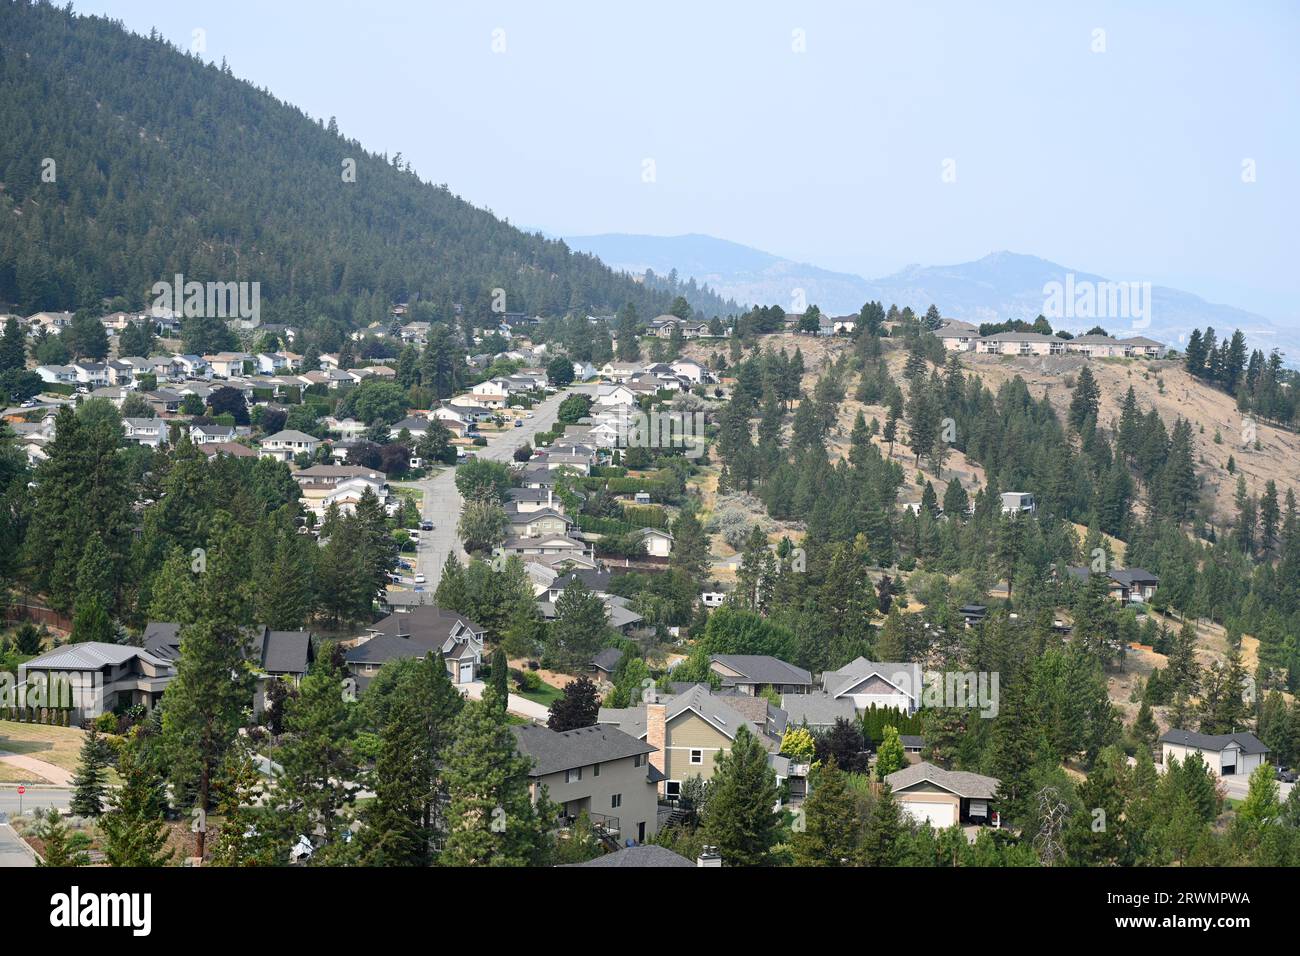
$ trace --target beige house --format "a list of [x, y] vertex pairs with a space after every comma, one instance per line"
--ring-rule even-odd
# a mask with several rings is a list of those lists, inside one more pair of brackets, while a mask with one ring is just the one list
[[304, 453], [313, 457], [320, 443], [314, 436], [295, 430], [283, 430], [263, 439], [259, 445], [261, 457], [274, 459], [287, 462], [291, 461], [299, 454]]
[[949, 320], [932, 334], [941, 340], [945, 348], [950, 351], [971, 351], [975, 346], [975, 342], [980, 338], [977, 326], [955, 320]]
[[150, 709], [155, 706], [176, 673], [172, 664], [139, 647], [98, 642], [85, 642], [59, 647], [19, 665], [16, 686], [11, 689], [0, 683], [0, 688], [14, 695], [14, 699], [3, 701], [3, 706], [31, 706], [70, 709], [72, 719], [78, 722], [115, 709], [140, 704]]
[[531, 798], [535, 804], [544, 790], [549, 801], [561, 807], [561, 825], [568, 825], [585, 811], [599, 834], [614, 846], [633, 840], [642, 844], [658, 832], [658, 789], [662, 776], [650, 759], [655, 748], [644, 741], [611, 726], [597, 725], [560, 733], [537, 725], [512, 726], [519, 752], [533, 762], [529, 780]]
[[995, 354], [1019, 356], [1036, 356], [1063, 355], [1066, 351], [1066, 341], [1055, 337], [1031, 332], [1006, 332], [980, 338], [975, 341], [975, 352], [982, 354]]
[[1001, 782], [995, 778], [969, 772], [949, 771], [926, 762], [919, 762], [889, 775], [885, 778], [902, 810], [914, 820], [940, 830], [957, 824], [988, 823], [992, 818], [991, 803]]
[[718, 755], [729, 751], [739, 728], [746, 725], [769, 753], [769, 763], [780, 782], [790, 775], [789, 760], [777, 754], [786, 724], [786, 714], [760, 697], [714, 695], [706, 685], [696, 684], [675, 697], [662, 698], [631, 708], [600, 708], [598, 719], [600, 724], [614, 726], [645, 742], [656, 750], [649, 759], [662, 775], [663, 794], [670, 799], [679, 796], [682, 784], [691, 777], [712, 778]]
[[1160, 737], [1162, 765], [1167, 768], [1173, 760], [1184, 761], [1193, 754], [1199, 754], [1208, 766], [1211, 772], [1217, 776], [1248, 776], [1263, 763], [1270, 749], [1252, 733], [1243, 731], [1231, 734], [1211, 735], [1176, 729], [1172, 729]]

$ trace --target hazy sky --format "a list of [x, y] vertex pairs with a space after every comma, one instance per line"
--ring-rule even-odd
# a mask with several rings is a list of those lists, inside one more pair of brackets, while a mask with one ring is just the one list
[[[375, 151], [402, 152], [420, 174], [518, 224], [558, 234], [617, 232], [711, 234], [821, 266], [877, 277], [909, 263], [954, 264], [1007, 248], [1113, 278], [1172, 285], [1300, 326], [1300, 280], [1294, 234], [1300, 206], [1300, 5], [1286, 2], [978, 3], [537, 2], [448, 5], [408, 1], [80, 0], [78, 11], [109, 14], [140, 33], [154, 27], [186, 49], [202, 28], [208, 60], [226, 58], [234, 72], [317, 117], [336, 116], [342, 131]], [[1253, 161], [1255, 182], [1242, 182], [1246, 161]]]

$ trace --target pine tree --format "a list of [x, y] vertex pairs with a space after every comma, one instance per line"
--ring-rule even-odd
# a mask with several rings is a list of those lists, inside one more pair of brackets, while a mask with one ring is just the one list
[[830, 867], [854, 865], [858, 856], [863, 823], [857, 794], [848, 785], [847, 776], [832, 760], [814, 771], [809, 793], [801, 808], [802, 826], [796, 828], [791, 847], [795, 866]]
[[100, 826], [105, 837], [104, 852], [109, 865], [117, 867], [156, 867], [168, 864], [175, 853], [171, 850], [164, 851], [168, 833], [157, 798], [161, 781], [143, 751], [143, 741], [138, 736], [121, 748], [117, 769], [123, 783], [111, 794], [109, 811], [101, 818]]
[[99, 734], [97, 726], [92, 721], [85, 734], [79, 757], [79, 766], [73, 781], [74, 792], [70, 807], [72, 814], [82, 817], [98, 817], [102, 814], [107, 784], [107, 770], [110, 757], [110, 746]]
[[514, 736], [504, 721], [493, 689], [488, 687], [480, 701], [468, 701], [456, 719], [444, 771], [449, 797], [447, 833], [440, 863], [452, 866], [527, 866], [541, 863], [547, 854], [546, 807], [535, 807], [530, 799], [529, 780], [530, 761], [518, 752]]
[[1123, 756], [1113, 749], [1104, 752], [1078, 792], [1079, 806], [1067, 823], [1063, 836], [1068, 860], [1076, 866], [1103, 866], [1125, 865], [1128, 861], [1123, 784]]
[[887, 783], [882, 785], [871, 807], [861, 845], [860, 857], [863, 865], [874, 867], [888, 867], [897, 866], [902, 862], [906, 829], [901, 810], [894, 798], [891, 787]]
[[91, 842], [89, 836], [83, 833], [71, 833], [63, 822], [58, 810], [52, 807], [47, 810], [35, 832], [42, 845], [42, 867], [77, 867], [89, 865], [90, 860], [89, 855], [86, 851]]
[[725, 866], [761, 866], [770, 863], [768, 853], [776, 839], [780, 821], [774, 810], [778, 795], [776, 779], [767, 761], [767, 751], [743, 723], [737, 730], [729, 752], [718, 754], [709, 787], [710, 796], [703, 824], [706, 843], [717, 847]]
[[308, 675], [302, 680], [298, 696], [289, 702], [284, 719], [288, 739], [276, 758], [282, 769], [276, 791], [279, 813], [293, 830], [285, 835], [291, 844], [301, 835], [307, 835], [318, 849], [311, 857], [313, 863], [329, 863], [332, 854], [340, 851], [340, 837], [344, 822], [341, 813], [355, 801], [357, 765], [352, 746], [352, 704], [345, 680], [346, 674], [333, 652], [333, 643], [322, 646]]
[[498, 699], [502, 707], [507, 706], [509, 691], [509, 669], [507, 656], [503, 647], [499, 646], [493, 650], [491, 658], [491, 674], [492, 684], [497, 693]]

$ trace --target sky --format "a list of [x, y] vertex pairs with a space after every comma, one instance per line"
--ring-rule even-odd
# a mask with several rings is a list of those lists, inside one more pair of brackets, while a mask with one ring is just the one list
[[1300, 4], [1284, 2], [918, 2], [914, 3], [604, 2], [445, 3], [337, 0], [78, 0], [77, 11], [108, 15], [138, 33], [156, 29], [187, 50], [200, 30], [205, 59], [228, 62], [233, 72], [316, 117], [336, 117], [342, 132], [375, 152], [401, 153], [420, 175], [518, 225], [562, 236], [599, 233], [708, 234], [819, 266], [878, 278], [905, 266], [962, 263], [1001, 249], [1036, 255], [1083, 272], [1177, 287], [1300, 328], [1300, 281], [1294, 233], [1300, 199]]

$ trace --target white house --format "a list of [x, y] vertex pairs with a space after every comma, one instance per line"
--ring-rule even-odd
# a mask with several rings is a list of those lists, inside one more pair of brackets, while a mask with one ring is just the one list
[[674, 540], [673, 535], [666, 530], [651, 528], [643, 528], [636, 534], [637, 539], [643, 541], [648, 555], [654, 557], [667, 557], [671, 554]]
[[228, 378], [243, 375], [246, 362], [256, 364], [253, 356], [243, 352], [222, 352], [216, 354], [203, 357], [210, 368], [212, 375], [223, 378]]
[[167, 443], [168, 433], [168, 425], [165, 420], [157, 418], [124, 418], [122, 421], [125, 439], [139, 444], [155, 448]]
[[481, 404], [493, 407], [503, 407], [510, 393], [509, 385], [503, 378], [496, 378], [479, 383], [472, 387], [470, 394]]
[[1199, 754], [1216, 776], [1232, 776], [1249, 775], [1262, 764], [1270, 749], [1252, 733], [1243, 731], [1230, 734], [1210, 735], [1172, 728], [1159, 738], [1162, 748], [1162, 764], [1167, 768], [1172, 760], [1182, 761], [1195, 752]]
[[896, 708], [910, 715], [918, 709], [923, 689], [921, 669], [919, 663], [875, 663], [859, 657], [838, 671], [829, 671], [823, 674], [823, 689], [831, 698], [850, 698], [856, 710], [865, 711], [874, 705], [878, 708]]
[[1033, 494], [1025, 492], [1006, 492], [1001, 494], [1001, 511], [1005, 514], [1034, 513], [1036, 509], [1036, 504]]
[[315, 437], [296, 430], [283, 430], [263, 439], [259, 444], [261, 456], [287, 462], [292, 460], [299, 454], [304, 453], [313, 457], [320, 443]]

